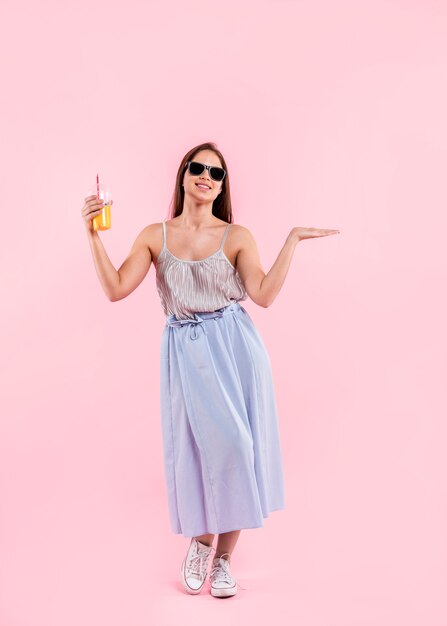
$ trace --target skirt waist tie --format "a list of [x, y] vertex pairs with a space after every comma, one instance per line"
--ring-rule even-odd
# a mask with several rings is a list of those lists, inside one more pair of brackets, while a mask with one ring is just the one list
[[194, 318], [179, 319], [174, 315], [168, 316], [166, 320], [166, 326], [179, 327], [185, 325], [189, 325], [189, 338], [192, 340], [196, 340], [199, 336], [198, 327], [200, 326], [205, 334], [208, 334], [206, 327], [202, 322], [209, 319], [219, 318], [226, 314], [241, 308], [242, 307], [236, 302], [212, 312], [206, 312], [194, 313]]

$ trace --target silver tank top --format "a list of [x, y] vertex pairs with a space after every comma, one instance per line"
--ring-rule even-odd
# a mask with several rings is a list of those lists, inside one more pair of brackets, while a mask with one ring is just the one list
[[163, 225], [163, 246], [156, 264], [156, 285], [164, 313], [168, 316], [173, 314], [180, 319], [194, 318], [195, 312], [206, 312], [215, 311], [234, 302], [247, 299], [247, 294], [236, 268], [230, 262], [224, 253], [223, 246], [231, 223], [226, 228], [220, 247], [216, 252], [202, 260], [183, 260], [176, 257], [169, 251], [166, 245], [166, 224], [164, 220]]

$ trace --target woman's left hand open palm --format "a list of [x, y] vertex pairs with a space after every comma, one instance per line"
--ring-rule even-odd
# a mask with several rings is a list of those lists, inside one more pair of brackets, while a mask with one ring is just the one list
[[340, 233], [340, 230], [328, 229], [324, 229], [309, 227], [294, 227], [289, 235], [298, 242], [305, 239], [312, 238], [321, 237]]

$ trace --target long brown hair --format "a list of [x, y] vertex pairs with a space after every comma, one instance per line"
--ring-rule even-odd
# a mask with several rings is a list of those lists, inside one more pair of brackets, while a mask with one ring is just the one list
[[228, 223], [232, 223], [233, 219], [230, 194], [230, 185], [228, 169], [224, 158], [222, 154], [218, 149], [215, 143], [211, 142], [206, 142], [195, 147], [185, 154], [179, 166], [176, 178], [174, 193], [169, 207], [171, 219], [181, 214], [183, 210], [184, 192], [182, 185], [182, 181], [186, 166], [186, 162], [193, 159], [196, 154], [203, 150], [211, 150], [220, 158], [221, 166], [225, 169], [226, 174], [222, 183], [222, 190], [214, 201], [212, 209], [212, 214]]

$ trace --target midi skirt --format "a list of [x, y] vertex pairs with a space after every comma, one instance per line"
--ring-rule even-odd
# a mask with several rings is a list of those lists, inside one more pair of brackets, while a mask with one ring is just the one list
[[194, 319], [179, 319], [174, 315], [168, 316], [162, 333], [160, 357], [160, 400], [164, 466], [170, 522], [173, 532], [188, 537], [223, 533], [238, 529], [263, 527], [263, 520], [273, 511], [285, 508], [283, 468], [277, 411], [270, 359], [261, 337], [247, 311], [237, 301], [214, 312], [197, 312]]

